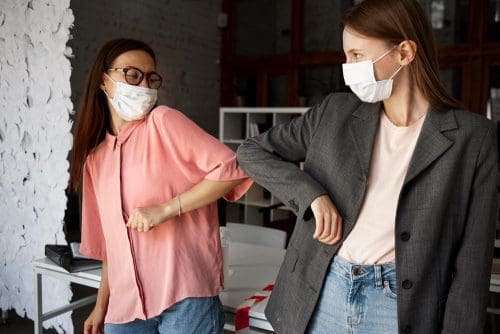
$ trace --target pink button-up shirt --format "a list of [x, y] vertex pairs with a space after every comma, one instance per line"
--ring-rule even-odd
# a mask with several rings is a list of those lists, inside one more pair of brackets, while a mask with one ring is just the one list
[[90, 257], [107, 261], [110, 296], [105, 323], [122, 323], [154, 317], [175, 303], [189, 297], [205, 297], [217, 295], [222, 282], [222, 260], [216, 204], [214, 203], [171, 219], [147, 232], [127, 228], [125, 219], [134, 208], [155, 205], [166, 202], [187, 190], [204, 179], [219, 181], [241, 179], [247, 179], [224, 197], [228, 200], [237, 200], [248, 190], [252, 182], [242, 170], [238, 168], [234, 152], [206, 133], [181, 113], [163, 105], [154, 109], [145, 119], [131, 122], [116, 136], [110, 134], [88, 155], [84, 169], [83, 190], [81, 252]]

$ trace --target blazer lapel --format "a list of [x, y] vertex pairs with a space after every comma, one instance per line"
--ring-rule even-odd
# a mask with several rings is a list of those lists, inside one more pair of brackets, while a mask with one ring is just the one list
[[368, 103], [362, 103], [353, 113], [348, 122], [351, 134], [355, 143], [355, 150], [360, 162], [366, 181], [368, 178], [371, 158], [374, 141], [378, 126], [381, 103], [370, 104]]
[[450, 139], [444, 136], [442, 132], [458, 128], [454, 114], [452, 110], [444, 112], [434, 111], [433, 109], [429, 110], [423, 125], [405, 178], [404, 185], [405, 185], [413, 179], [434, 161], [450, 148], [454, 142]]

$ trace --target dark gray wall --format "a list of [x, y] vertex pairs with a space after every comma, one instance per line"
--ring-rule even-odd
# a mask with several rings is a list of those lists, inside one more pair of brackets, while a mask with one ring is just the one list
[[217, 17], [221, 9], [222, 0], [165, 0], [161, 1], [147, 0], [134, 1], [112, 0], [103, 1], [93, 0], [72, 0], [71, 5], [75, 18], [74, 26], [71, 32], [73, 38], [68, 44], [73, 50], [74, 57], [71, 61], [73, 69], [71, 78], [72, 98], [76, 106], [83, 89], [86, 73], [93, 56], [104, 43], [112, 38], [125, 37], [140, 39], [150, 44], [157, 54], [157, 68], [164, 78], [164, 84], [160, 91], [160, 103], [179, 109], [213, 135], [218, 136], [219, 80], [220, 75], [218, 61], [220, 49], [220, 31], [217, 27]]

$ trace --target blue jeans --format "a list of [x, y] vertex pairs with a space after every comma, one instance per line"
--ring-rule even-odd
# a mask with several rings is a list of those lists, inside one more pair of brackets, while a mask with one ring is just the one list
[[210, 333], [217, 334], [223, 332], [224, 320], [224, 314], [222, 306], [218, 296], [215, 297], [189, 298], [183, 300], [173, 305], [159, 315], [155, 317], [145, 320], [137, 319], [131, 322], [122, 324], [114, 324], [106, 323], [104, 327], [104, 333], [109, 334], [176, 334], [188, 334], [195, 333], [206, 334]]
[[396, 271], [395, 264], [369, 265], [352, 264], [337, 256], [335, 256], [330, 265], [316, 308], [309, 325], [308, 333], [334, 333], [363, 334], [398, 333], [397, 321], [396, 278]]

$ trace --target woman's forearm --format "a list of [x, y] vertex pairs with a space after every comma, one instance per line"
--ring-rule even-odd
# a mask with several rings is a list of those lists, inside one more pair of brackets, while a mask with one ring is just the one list
[[227, 181], [214, 181], [205, 179], [194, 186], [190, 189], [174, 198], [163, 205], [166, 218], [167, 219], [177, 216], [179, 212], [184, 213], [188, 212], [207, 205], [215, 201], [230, 191], [235, 187], [244, 181], [244, 179], [240, 179]]
[[229, 192], [246, 179], [241, 179], [226, 181], [214, 181], [205, 179], [200, 182], [188, 190], [178, 195], [165, 203], [147, 207], [136, 208], [132, 210], [127, 222], [127, 227], [136, 229], [141, 232], [146, 232], [158, 225], [165, 222], [169, 219], [204, 206], [208, 205]]
[[95, 303], [95, 308], [99, 309], [105, 313], [107, 310], [110, 292], [109, 287], [108, 281], [107, 266], [107, 261], [102, 261], [102, 265], [101, 278], [100, 285], [98, 290], [96, 304]]

